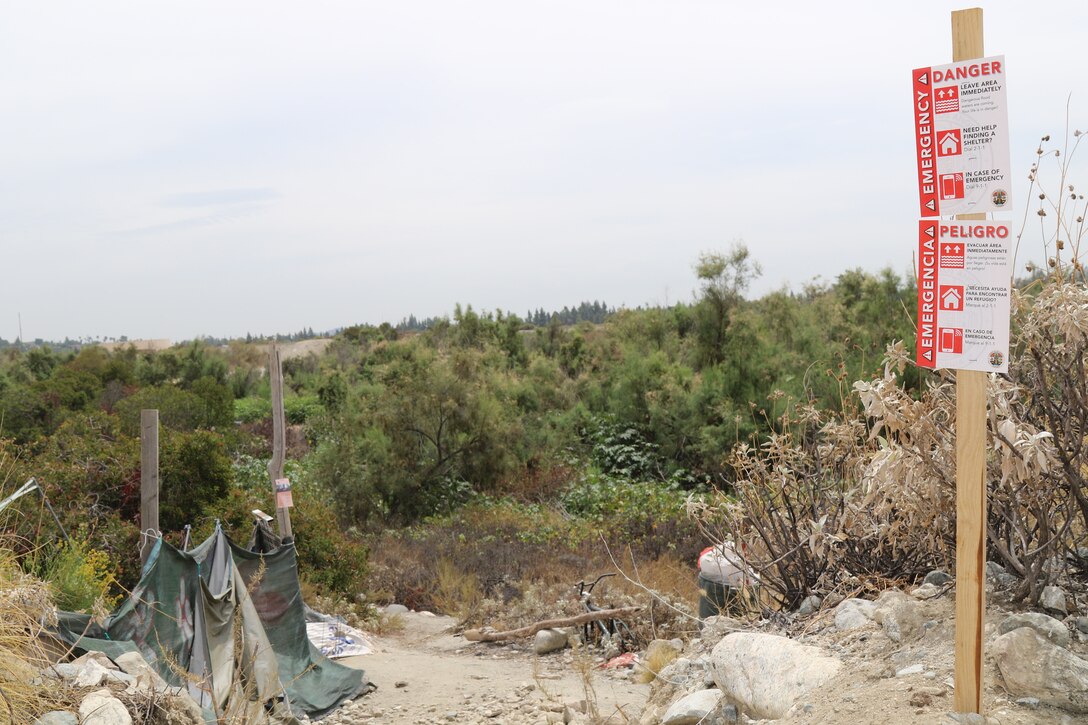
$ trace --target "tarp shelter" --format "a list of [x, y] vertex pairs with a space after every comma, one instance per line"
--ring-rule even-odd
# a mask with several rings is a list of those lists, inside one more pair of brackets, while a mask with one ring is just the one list
[[136, 650], [172, 685], [185, 687], [204, 710], [209, 722], [221, 722], [223, 718], [257, 722], [253, 717], [263, 711], [271, 722], [293, 723], [299, 711], [316, 720], [370, 687], [362, 670], [346, 667], [323, 657], [307, 639], [304, 607], [299, 587], [296, 552], [293, 543], [282, 544], [266, 527], [258, 526], [248, 548], [237, 546], [217, 527], [213, 536], [186, 553], [159, 539], [144, 566], [139, 584], [102, 627], [85, 614], [60, 613], [58, 634], [78, 651], [95, 650], [112, 657]]

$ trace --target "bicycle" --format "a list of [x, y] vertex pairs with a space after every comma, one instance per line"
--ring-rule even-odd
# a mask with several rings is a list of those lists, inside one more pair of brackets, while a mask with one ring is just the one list
[[[606, 649], [611, 645], [617, 649], [619, 654], [637, 649], [635, 637], [628, 626], [623, 620], [615, 618], [606, 618], [583, 623], [582, 628], [582, 635], [583, 641], [587, 646], [591, 645]], [[587, 585], [585, 581], [580, 581], [577, 585], [579, 599], [586, 612], [596, 612], [614, 608], [597, 606], [592, 600], [591, 595], [594, 588], [601, 580], [608, 577], [615, 576], [615, 573], [606, 573], [597, 577], [592, 583]]]

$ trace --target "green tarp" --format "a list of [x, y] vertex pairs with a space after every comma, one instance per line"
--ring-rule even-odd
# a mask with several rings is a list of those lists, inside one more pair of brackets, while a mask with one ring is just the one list
[[227, 714], [252, 714], [252, 707], [266, 712], [272, 722], [293, 723], [292, 713], [302, 712], [317, 720], [344, 701], [365, 692], [369, 686], [362, 671], [340, 665], [322, 656], [308, 640], [298, 579], [296, 553], [292, 542], [282, 545], [268, 532], [255, 532], [249, 549], [236, 546], [218, 527], [214, 535], [186, 553], [160, 540], [145, 564], [139, 584], [102, 627], [94, 623], [88, 615], [60, 612], [58, 634], [78, 650], [96, 650], [113, 658], [127, 651], [139, 651], [169, 684], [186, 688], [213, 722]]

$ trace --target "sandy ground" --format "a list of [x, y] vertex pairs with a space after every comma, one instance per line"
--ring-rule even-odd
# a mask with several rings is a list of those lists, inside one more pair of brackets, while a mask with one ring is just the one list
[[[444, 723], [530, 725], [562, 722], [573, 713], [593, 710], [584, 704], [589, 699], [603, 718], [612, 723], [637, 722], [644, 709], [656, 714], [677, 696], [659, 682], [654, 688], [631, 681], [628, 670], [601, 670], [570, 650], [541, 656], [532, 654], [529, 641], [517, 644], [470, 643], [453, 633], [454, 619], [413, 612], [404, 616], [403, 631], [374, 638], [376, 653], [340, 661], [364, 669], [379, 690], [345, 706], [327, 721], [328, 725], [351, 725], [355, 723]], [[804, 707], [787, 720], [802, 725], [874, 725], [881, 722], [908, 725], [953, 725], [953, 598], [946, 596], [924, 605], [929, 625], [922, 635], [905, 644], [891, 641], [876, 623], [841, 633], [832, 624], [833, 611], [828, 610], [808, 621], [801, 640], [835, 654], [844, 665], [838, 676], [801, 700]], [[987, 660], [984, 688], [984, 709], [988, 725], [1075, 725], [1088, 723], [1088, 715], [1073, 714], [1044, 706], [1024, 704], [1004, 690], [992, 660]], [[1005, 612], [993, 606], [988, 613], [987, 640], [991, 641]], [[696, 640], [685, 647], [684, 656], [694, 658], [706, 652], [713, 643]], [[898, 676], [896, 671], [911, 665], [922, 665], [915, 674]], [[1070, 649], [1088, 656], [1088, 643], [1076, 641]], [[589, 690], [581, 673], [589, 671]]]
[[[455, 619], [415, 612], [403, 615], [404, 629], [396, 634], [372, 637], [376, 650], [373, 654], [340, 660], [343, 664], [363, 668], [378, 690], [341, 709], [337, 723], [431, 723], [436, 722], [530, 724], [549, 722], [549, 714], [561, 718], [565, 706], [575, 711], [587, 709], [586, 700], [596, 703], [597, 712], [618, 722], [637, 717], [647, 697], [648, 687], [628, 680], [628, 671], [605, 671], [584, 666], [593, 664], [576, 658], [570, 650], [541, 656], [532, 653], [529, 641], [513, 645], [469, 642], [452, 633]], [[589, 669], [589, 691], [580, 672]]]

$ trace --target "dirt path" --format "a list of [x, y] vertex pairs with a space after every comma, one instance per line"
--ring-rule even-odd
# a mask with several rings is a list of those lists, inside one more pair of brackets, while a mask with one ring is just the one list
[[[346, 706], [327, 721], [332, 725], [359, 723], [488, 723], [513, 725], [562, 722], [566, 706], [573, 712], [587, 709], [586, 701], [594, 702], [600, 715], [616, 714], [615, 722], [627, 721], [620, 713], [636, 719], [645, 702], [649, 686], [629, 681], [627, 671], [606, 671], [588, 668], [570, 650], [542, 656], [533, 655], [528, 642], [503, 645], [469, 642], [451, 633], [455, 620], [416, 612], [403, 615], [405, 628], [399, 633], [373, 638], [376, 651], [370, 655], [340, 660], [345, 664], [365, 669], [367, 677], [380, 689]], [[589, 669], [589, 691], [580, 670]]]

